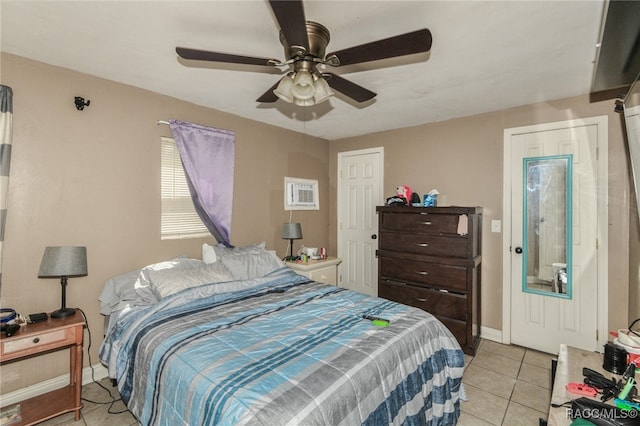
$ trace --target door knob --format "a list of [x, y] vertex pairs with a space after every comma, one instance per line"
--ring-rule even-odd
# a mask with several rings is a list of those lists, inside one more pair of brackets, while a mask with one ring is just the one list
[[372, 234], [371, 237], [371, 239], [375, 240], [376, 238], [377, 240], [377, 235], [376, 234]]
[[519, 246], [515, 248], [515, 252], [518, 254], [521, 254], [523, 251], [522, 247], [519, 247]]

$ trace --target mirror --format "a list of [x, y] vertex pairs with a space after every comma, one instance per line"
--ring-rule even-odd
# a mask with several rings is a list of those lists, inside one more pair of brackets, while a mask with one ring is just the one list
[[[624, 120], [626, 128], [626, 136], [632, 171], [633, 183], [637, 201], [640, 196], [640, 74], [633, 84], [625, 97], [623, 105], [624, 111]], [[640, 225], [640, 220], [630, 222], [629, 255], [630, 272], [629, 279], [629, 306], [630, 318], [640, 318], [640, 234], [637, 229]], [[631, 214], [636, 214], [640, 219], [640, 209], [637, 208], [636, 202], [632, 201], [632, 209]]]
[[631, 160], [632, 170], [636, 195], [636, 200], [640, 199], [640, 190], [639, 186], [640, 182], [640, 76], [639, 76], [632, 85], [628, 93], [625, 97], [623, 105], [624, 111], [624, 118], [626, 129], [629, 152]]
[[571, 212], [572, 200], [572, 155], [561, 155], [558, 156], [524, 158], [524, 179], [523, 234], [523, 291], [557, 297], [571, 298], [572, 283], [571, 278], [572, 216]]

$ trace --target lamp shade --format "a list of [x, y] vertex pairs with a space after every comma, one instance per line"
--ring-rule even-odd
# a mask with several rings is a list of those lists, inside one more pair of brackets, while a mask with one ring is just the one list
[[330, 98], [335, 93], [331, 89], [326, 80], [322, 76], [315, 81], [315, 86], [316, 92], [315, 90], [314, 100], [316, 104], [320, 103]]
[[302, 232], [300, 223], [284, 223], [282, 229], [282, 239], [302, 239]]
[[43, 256], [40, 266], [38, 277], [44, 278], [48, 277], [79, 276], [87, 275], [87, 262], [86, 247], [72, 246], [58, 246], [54, 247], [46, 247]]
[[281, 99], [289, 103], [293, 103], [294, 99], [293, 100], [292, 89], [294, 82], [291, 72], [281, 79], [277, 87], [273, 92], [277, 96]]
[[303, 100], [307, 100], [313, 98], [315, 92], [315, 88], [312, 75], [308, 72], [303, 70], [299, 70], [294, 78], [294, 82], [293, 86], [291, 90], [294, 97]]

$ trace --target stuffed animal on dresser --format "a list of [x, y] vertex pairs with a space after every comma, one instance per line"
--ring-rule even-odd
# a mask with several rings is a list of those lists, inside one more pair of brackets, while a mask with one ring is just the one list
[[403, 186], [398, 186], [396, 189], [396, 193], [398, 197], [404, 198], [406, 202], [405, 205], [410, 205], [411, 198], [413, 193], [410, 187], [406, 185], [401, 185]]

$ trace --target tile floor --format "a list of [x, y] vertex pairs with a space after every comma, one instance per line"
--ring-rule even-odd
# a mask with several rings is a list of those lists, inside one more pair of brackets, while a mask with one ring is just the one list
[[461, 402], [461, 415], [457, 426], [505, 425], [514, 426], [520, 425], [537, 426], [540, 418], [547, 419], [551, 395], [551, 359], [557, 356], [515, 346], [508, 346], [482, 339], [475, 357], [467, 357], [467, 364], [463, 378], [467, 401]]
[[[508, 346], [486, 340], [482, 340], [475, 357], [467, 356], [467, 363], [463, 380], [468, 401], [461, 402], [461, 415], [457, 426], [512, 425], [538, 426], [540, 417], [546, 420], [551, 396], [550, 375], [551, 359], [556, 356], [516, 346]], [[57, 417], [41, 424], [47, 426], [71, 425], [76, 426], [122, 426], [137, 425], [137, 421], [126, 409], [120, 400], [113, 405], [84, 401], [81, 420], [74, 422], [73, 413]], [[83, 387], [83, 398], [93, 401], [103, 402], [111, 400], [107, 391], [96, 384], [92, 383]], [[112, 387], [108, 378], [100, 382], [118, 399], [117, 389]]]

